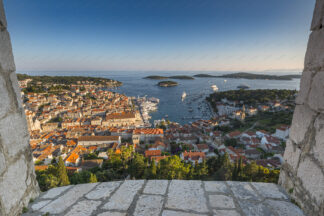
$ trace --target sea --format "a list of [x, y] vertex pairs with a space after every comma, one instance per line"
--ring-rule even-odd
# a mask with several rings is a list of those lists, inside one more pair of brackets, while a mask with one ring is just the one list
[[[216, 85], [220, 91], [236, 90], [238, 86], [243, 84], [250, 86], [250, 89], [282, 89], [299, 90], [300, 79], [294, 79], [289, 81], [283, 80], [258, 80], [240, 79], [218, 78], [196, 78], [193, 80], [174, 80], [180, 85], [173, 87], [160, 87], [156, 85], [160, 80], [156, 80], [144, 79], [144, 77], [151, 75], [171, 76], [178, 75], [185, 75], [192, 76], [201, 73], [207, 73], [213, 75], [221, 75], [226, 73], [224, 72], [166, 72], [150, 72], [144, 71], [130, 72], [98, 71], [100, 72], [88, 71], [55, 72], [49, 71], [44, 72], [40, 71], [30, 71], [26, 72], [17, 72], [32, 75], [65, 76], [87, 76], [109, 78], [123, 82], [122, 86], [111, 90], [128, 96], [143, 97], [154, 97], [160, 100], [157, 111], [151, 113], [151, 124], [156, 120], [165, 119], [182, 124], [185, 124], [193, 122], [199, 119], [210, 119], [213, 115], [209, 105], [206, 101], [206, 97], [213, 93], [212, 85]], [[185, 91], [187, 96], [182, 101], [182, 96]]]

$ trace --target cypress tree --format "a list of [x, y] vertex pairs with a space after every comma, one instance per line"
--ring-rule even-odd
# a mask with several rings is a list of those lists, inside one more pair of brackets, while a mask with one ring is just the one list
[[59, 186], [65, 186], [70, 184], [69, 177], [68, 179], [67, 171], [62, 158], [60, 156], [59, 159], [57, 167], [57, 177], [59, 181], [58, 187]]

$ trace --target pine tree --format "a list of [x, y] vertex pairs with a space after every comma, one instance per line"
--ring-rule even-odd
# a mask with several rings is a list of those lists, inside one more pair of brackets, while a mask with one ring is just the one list
[[157, 173], [157, 169], [155, 160], [154, 159], [151, 161], [150, 170], [150, 179], [156, 179]]
[[59, 181], [58, 187], [59, 186], [65, 186], [70, 184], [70, 183], [67, 173], [66, 168], [64, 164], [63, 160], [60, 156], [59, 159], [57, 167], [57, 177]]

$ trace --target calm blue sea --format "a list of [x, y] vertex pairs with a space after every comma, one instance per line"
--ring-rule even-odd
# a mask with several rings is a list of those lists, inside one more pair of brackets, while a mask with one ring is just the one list
[[[108, 78], [114, 79], [123, 82], [123, 86], [113, 90], [114, 91], [125, 94], [128, 96], [140, 96], [155, 97], [160, 99], [160, 103], [157, 111], [151, 114], [152, 118], [151, 121], [167, 117], [169, 120], [185, 124], [193, 121], [196, 119], [209, 119], [211, 115], [209, 108], [204, 99], [212, 92], [211, 85], [217, 85], [220, 91], [224, 91], [236, 89], [238, 85], [244, 84], [248, 85], [253, 89], [284, 89], [299, 90], [300, 79], [295, 79], [291, 81], [263, 80], [229, 79], [225, 82], [223, 78], [195, 78], [195, 80], [174, 80], [180, 84], [176, 87], [164, 88], [157, 86], [158, 80], [153, 80], [143, 79], [143, 77], [150, 75], [161, 75], [165, 76], [174, 75], [192, 75], [200, 73], [198, 72], [186, 72], [185, 74], [180, 72], [101, 72], [78, 72], [72, 71], [74, 72], [17, 72], [20, 73], [25, 73], [30, 75], [69, 76], [88, 76]], [[225, 74], [221, 72], [208, 72], [208, 74], [218, 75]], [[186, 92], [187, 96], [183, 102], [181, 99], [183, 92]]]

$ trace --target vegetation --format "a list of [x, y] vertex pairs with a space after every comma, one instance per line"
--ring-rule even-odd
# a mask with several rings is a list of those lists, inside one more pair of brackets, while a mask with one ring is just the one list
[[268, 89], [246, 90], [240, 89], [242, 90], [233, 90], [222, 92], [216, 92], [212, 94], [208, 97], [207, 98], [208, 101], [213, 102], [220, 101], [225, 98], [230, 101], [244, 101], [245, 106], [246, 105], [252, 105], [265, 104], [265, 103], [277, 100], [292, 100], [294, 99], [297, 92], [296, 90], [290, 90]]
[[125, 179], [128, 175], [133, 179], [182, 179], [189, 180], [193, 179], [208, 180], [217, 180], [221, 181], [226, 180], [243, 181], [278, 182], [279, 170], [270, 170], [254, 163], [248, 164], [244, 164], [242, 160], [231, 163], [227, 154], [210, 158], [202, 163], [198, 164], [184, 163], [177, 154], [157, 162], [146, 158], [141, 154], [134, 152], [132, 147], [122, 147], [120, 155], [110, 150], [108, 152], [109, 160], [104, 161], [103, 167], [80, 172], [68, 175], [68, 182], [65, 174], [61, 174], [65, 168], [62, 160], [60, 159], [57, 165], [50, 165], [46, 171], [36, 171], [37, 177], [41, 190], [44, 191], [54, 187], [61, 186], [63, 182], [65, 186], [67, 183], [76, 184], [96, 182], [100, 182]]
[[194, 76], [194, 77], [205, 78], [217, 77], [217, 76], [206, 74], [197, 74], [195, 75]]
[[224, 78], [236, 78], [253, 79], [257, 79], [274, 80], [291, 80], [294, 78], [301, 78], [301, 75], [296, 75], [298, 74], [292, 75], [284, 75], [282, 76], [272, 75], [258, 74], [248, 73], [240, 72], [242, 73], [238, 73], [228, 74], [219, 76], [217, 77]]
[[[40, 82], [43, 84], [53, 84], [66, 85], [77, 84], [79, 81], [82, 82], [86, 81], [91, 82], [95, 84], [101, 84], [105, 85], [107, 82], [111, 82], [115, 81], [110, 79], [104, 78], [89, 77], [79, 76], [32, 76], [25, 74], [17, 74], [18, 79], [19, 81], [27, 79], [33, 79], [30, 83], [29, 82], [30, 86], [34, 85]], [[122, 83], [118, 81], [114, 84], [118, 86], [122, 85]]]
[[171, 81], [162, 81], [158, 83], [158, 86], [163, 87], [171, 87], [176, 86], [179, 84], [177, 82]]
[[168, 77], [164, 76], [155, 76], [154, 75], [150, 76], [144, 77], [144, 79], [148, 79], [159, 80], [168, 79]]

